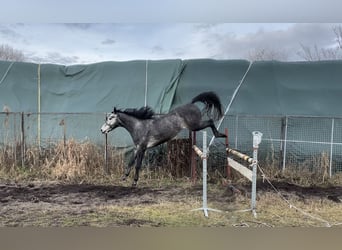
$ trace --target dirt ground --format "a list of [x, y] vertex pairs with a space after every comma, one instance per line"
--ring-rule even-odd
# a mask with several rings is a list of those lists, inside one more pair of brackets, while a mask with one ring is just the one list
[[[0, 183], [0, 227], [15, 226], [37, 226], [42, 227], [59, 226], [87, 226], [106, 227], [129, 226], [150, 226], [154, 227], [165, 226], [267, 226], [271, 227], [290, 226], [324, 226], [324, 219], [337, 226], [341, 226], [342, 218], [342, 187], [301, 187], [285, 183], [278, 183], [274, 184], [281, 193], [277, 194], [267, 183], [258, 183], [258, 199], [257, 203], [258, 219], [254, 218], [249, 212], [243, 213], [237, 211], [249, 207], [250, 200], [248, 191], [250, 187], [241, 185], [234, 186], [236, 189], [220, 184], [209, 184], [208, 191], [208, 205], [224, 211], [220, 213], [209, 212], [209, 218], [204, 218], [202, 211], [194, 212], [190, 210], [202, 207], [202, 184], [192, 185], [188, 180], [181, 183], [170, 183], [163, 186], [159, 184], [142, 183], [136, 188], [131, 187], [127, 184], [119, 183], [115, 185], [73, 184], [67, 184], [52, 182], [10, 183]], [[299, 207], [317, 219], [309, 217], [291, 208], [292, 203], [295, 207]], [[287, 204], [286, 199], [291, 205]]]

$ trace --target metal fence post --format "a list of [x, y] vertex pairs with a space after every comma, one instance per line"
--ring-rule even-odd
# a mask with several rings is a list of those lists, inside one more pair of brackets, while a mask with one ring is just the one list
[[191, 175], [192, 183], [195, 184], [196, 182], [197, 176], [196, 165], [197, 167], [196, 154], [192, 149], [193, 145], [196, 145], [196, 131], [192, 131], [191, 149]]
[[334, 126], [335, 120], [336, 119], [332, 118], [331, 131], [330, 149], [330, 153], [329, 166], [329, 176], [331, 179], [332, 175], [332, 164], [333, 152], [334, 136]]
[[106, 132], [105, 137], [105, 150], [104, 154], [105, 162], [105, 173], [108, 174], [109, 174], [108, 159], [108, 135]]
[[24, 168], [25, 162], [25, 130], [24, 123], [25, 125], [24, 118], [24, 112], [21, 112], [21, 162], [22, 168]]
[[41, 149], [41, 66], [42, 65], [38, 64], [37, 80], [38, 90], [37, 97], [38, 95], [37, 104], [38, 108], [37, 112], [38, 114], [37, 121], [37, 137], [39, 152]]
[[283, 160], [282, 171], [285, 171], [286, 165], [286, 158], [287, 140], [288, 124], [288, 118], [286, 115], [285, 122], [285, 127], [284, 138], [283, 143], [284, 141], [283, 148]]
[[[108, 133], [105, 133], [105, 148], [104, 157], [105, 163], [104, 170], [106, 174], [109, 174], [108, 159]], [[106, 120], [107, 118], [107, 113], [105, 118]]]
[[237, 143], [238, 145], [238, 138], [237, 140], [238, 136], [238, 115], [236, 115], [235, 124], [235, 141], [234, 139], [235, 143], [235, 148], [238, 148]]
[[[230, 179], [231, 181], [231, 168], [228, 161], [227, 162], [226, 171], [226, 175], [229, 181]], [[226, 139], [225, 140], [225, 147], [228, 148], [229, 148], [229, 139], [228, 128], [225, 128]], [[228, 150], [227, 152], [227, 158], [229, 155]]]

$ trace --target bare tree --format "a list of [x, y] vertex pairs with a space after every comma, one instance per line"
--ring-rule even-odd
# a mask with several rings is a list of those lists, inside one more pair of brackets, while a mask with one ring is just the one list
[[255, 49], [251, 51], [249, 51], [249, 53], [247, 57], [249, 60], [254, 61], [273, 60], [284, 61], [288, 60], [288, 56], [285, 52], [262, 48], [263, 49]]
[[339, 49], [342, 49], [342, 26], [341, 25], [333, 27], [333, 31], [334, 31], [337, 44]]
[[307, 61], [311, 61], [330, 60], [335, 60], [342, 59], [342, 26], [340, 25], [332, 28], [333, 31], [335, 35], [335, 39], [336, 43], [334, 47], [330, 48], [319, 48], [316, 44], [312, 46], [304, 45], [305, 44], [300, 44], [301, 50], [296, 54], [302, 58]]
[[0, 45], [0, 60], [7, 61], [24, 61], [25, 59], [25, 57], [22, 51], [14, 49], [14, 48], [8, 45], [4, 44], [2, 45]]

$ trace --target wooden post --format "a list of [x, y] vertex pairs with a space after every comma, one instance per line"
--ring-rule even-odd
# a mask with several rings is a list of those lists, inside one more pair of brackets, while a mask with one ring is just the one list
[[66, 123], [64, 119], [62, 119], [59, 124], [62, 128], [63, 132], [63, 142], [64, 150], [66, 150]]

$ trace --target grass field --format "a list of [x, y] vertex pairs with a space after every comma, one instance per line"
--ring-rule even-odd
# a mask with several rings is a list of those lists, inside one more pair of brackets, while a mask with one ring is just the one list
[[[204, 217], [203, 211], [191, 211], [202, 206], [202, 187], [200, 178], [194, 185], [188, 178], [174, 176], [165, 160], [155, 160], [153, 168], [144, 168], [137, 188], [131, 188], [131, 179], [124, 183], [120, 179], [125, 164], [123, 155], [117, 154], [115, 150], [110, 151], [110, 174], [105, 174], [103, 152], [89, 142], [80, 144], [71, 140], [44, 151], [28, 148], [26, 152], [25, 167], [21, 166], [19, 159], [11, 148], [3, 148], [0, 152], [0, 227], [13, 226], [65, 227], [76, 226], [115, 227], [323, 227], [327, 226], [342, 227], [342, 175], [334, 175], [334, 178], [328, 178], [323, 172], [291, 171], [289, 167], [285, 173], [276, 168], [265, 168], [265, 173], [270, 179], [275, 189], [259, 175], [259, 181], [257, 187], [257, 219], [249, 211], [241, 212], [250, 208], [250, 184], [235, 172], [232, 184], [235, 189], [225, 183], [219, 173], [209, 173], [208, 194], [208, 207], [221, 210], [221, 212], [209, 212], [209, 218]], [[176, 168], [175, 174], [183, 173]], [[183, 152], [172, 153], [178, 155]], [[199, 176], [201, 170], [199, 165]]]
[[60, 227], [81, 226], [110, 227], [205, 227], [323, 227], [327, 226], [342, 227], [342, 203], [332, 199], [331, 197], [338, 197], [342, 192], [342, 187], [315, 187], [305, 188], [284, 183], [278, 183], [279, 194], [265, 184], [258, 185], [257, 218], [254, 217], [250, 211], [242, 211], [250, 208], [249, 186], [239, 184], [235, 187], [241, 191], [235, 194], [226, 186], [219, 184], [208, 184], [208, 203], [209, 207], [221, 210], [223, 212], [209, 212], [209, 217], [204, 217], [203, 211], [191, 211], [202, 206], [202, 188], [200, 184], [192, 185], [188, 180], [166, 181], [161, 182], [156, 180], [141, 181], [138, 188], [132, 188], [126, 183], [116, 180], [114, 184], [75, 184], [56, 182], [37, 182], [7, 183], [3, 180], [0, 186], [0, 202], [2, 208], [0, 212], [0, 226], [34, 226], [45, 227], [56, 226]]

